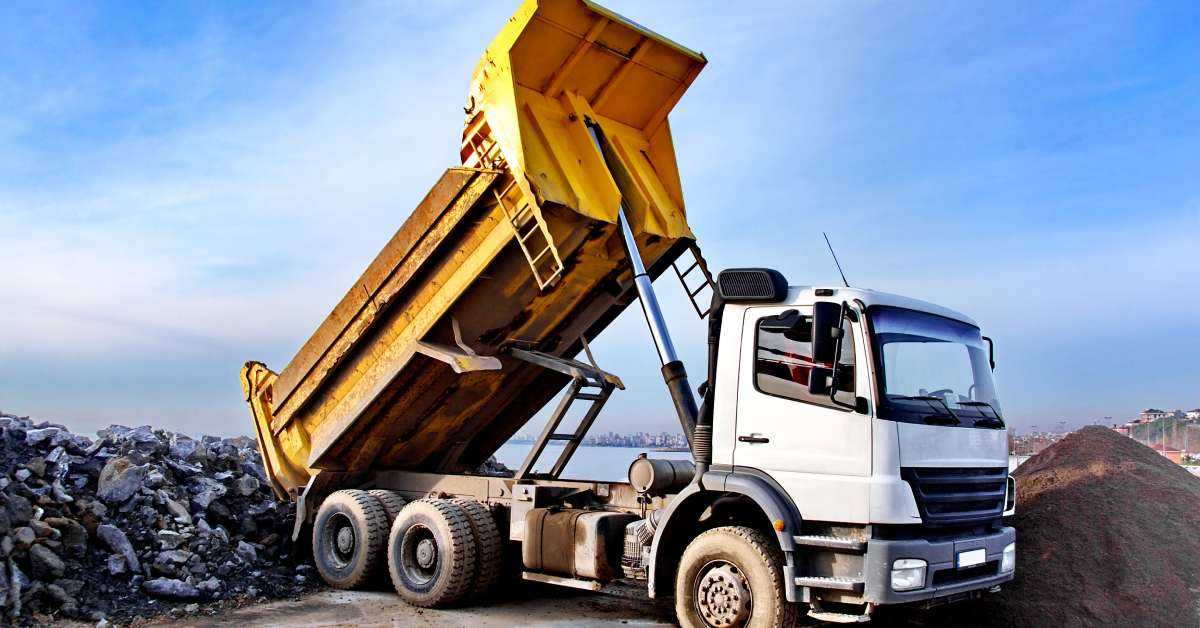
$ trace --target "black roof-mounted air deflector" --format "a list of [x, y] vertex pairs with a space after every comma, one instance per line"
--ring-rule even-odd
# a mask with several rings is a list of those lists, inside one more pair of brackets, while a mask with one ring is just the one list
[[765, 268], [742, 268], [740, 269], [728, 269], [720, 272], [717, 279], [717, 288], [722, 299], [726, 302], [780, 302], [786, 298], [788, 287], [787, 281], [779, 271]]

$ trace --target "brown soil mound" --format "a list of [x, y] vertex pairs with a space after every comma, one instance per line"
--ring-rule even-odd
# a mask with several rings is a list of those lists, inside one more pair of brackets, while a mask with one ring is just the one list
[[1104, 428], [1087, 426], [1022, 464], [1014, 475], [1018, 484], [1018, 511], [1012, 523], [1017, 530], [1018, 564], [1016, 578], [1001, 594], [930, 617], [940, 624], [995, 626], [1198, 626], [1200, 581], [1200, 480], [1140, 443]]

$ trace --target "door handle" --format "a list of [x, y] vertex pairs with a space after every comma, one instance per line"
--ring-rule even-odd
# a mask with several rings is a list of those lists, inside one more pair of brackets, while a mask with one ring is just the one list
[[770, 439], [761, 435], [753, 432], [750, 436], [739, 436], [737, 441], [748, 443], [769, 443]]

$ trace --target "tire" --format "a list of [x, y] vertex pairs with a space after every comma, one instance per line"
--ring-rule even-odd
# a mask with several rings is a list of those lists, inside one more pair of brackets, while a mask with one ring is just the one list
[[692, 540], [683, 553], [675, 582], [675, 603], [677, 620], [683, 628], [698, 628], [735, 626], [766, 627], [792, 626], [796, 622], [798, 607], [786, 601], [781, 575], [783, 556], [772, 540], [762, 533], [751, 528], [739, 526], [725, 526], [706, 531]]
[[469, 595], [469, 599], [478, 600], [484, 598], [494, 591], [500, 576], [502, 565], [502, 543], [498, 527], [488, 507], [475, 499], [454, 499], [450, 501], [460, 507], [467, 516], [472, 530], [476, 555], [476, 570]]
[[419, 607], [444, 607], [459, 601], [469, 591], [476, 569], [476, 558], [472, 530], [468, 515], [457, 505], [443, 499], [424, 499], [406, 504], [393, 523], [388, 542], [388, 571], [395, 590], [406, 602]]
[[372, 496], [376, 498], [384, 509], [387, 515], [388, 529], [407, 502], [399, 493], [393, 491], [381, 489], [374, 489], [367, 492]]
[[357, 589], [367, 584], [381, 569], [388, 536], [387, 514], [377, 499], [362, 490], [341, 490], [330, 495], [322, 502], [314, 522], [312, 547], [315, 565], [322, 578], [332, 587], [342, 589]]

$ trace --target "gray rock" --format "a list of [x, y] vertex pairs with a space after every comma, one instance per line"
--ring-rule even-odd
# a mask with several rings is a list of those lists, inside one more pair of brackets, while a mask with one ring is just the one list
[[200, 608], [199, 604], [195, 603], [192, 603], [185, 606], [184, 609], [186, 613], [193, 614], [198, 612]]
[[109, 503], [123, 503], [135, 494], [142, 485], [149, 470], [147, 465], [134, 466], [130, 459], [123, 457], [110, 459], [100, 473], [96, 495], [100, 499]]
[[133, 547], [124, 532], [112, 525], [105, 524], [97, 527], [97, 534], [109, 547], [113, 552], [123, 556], [127, 565], [131, 571], [136, 572], [141, 571], [141, 566]]
[[9, 590], [10, 588], [8, 580], [7, 569], [0, 565], [0, 610], [8, 606]]
[[187, 540], [188, 536], [169, 530], [160, 530], [157, 534], [158, 541], [162, 549], [167, 550], [171, 550], [176, 549]]
[[162, 486], [165, 481], [165, 476], [157, 469], [151, 469], [148, 473], [145, 479], [144, 484], [146, 487], [155, 488]]
[[259, 489], [260, 484], [257, 478], [249, 475], [243, 475], [236, 480], [234, 484], [234, 489], [236, 493], [242, 496], [250, 496]]
[[196, 599], [200, 597], [200, 591], [195, 587], [181, 580], [164, 578], [156, 578], [154, 579], [145, 581], [142, 586], [145, 591], [154, 596], [168, 599], [187, 600]]
[[57, 464], [62, 457], [65, 453], [65, 448], [61, 446], [57, 446], [44, 458], [47, 463]]
[[29, 445], [36, 445], [48, 440], [63, 430], [56, 427], [48, 427], [43, 429], [35, 429], [26, 431], [25, 443]]
[[170, 563], [181, 564], [185, 563], [191, 558], [193, 554], [185, 550], [177, 549], [160, 552], [155, 558], [155, 562], [161, 564]]
[[30, 478], [33, 474], [30, 470], [26, 468], [18, 469], [14, 474], [15, 479], [20, 482], [24, 482]]
[[197, 441], [185, 435], [180, 434], [176, 434], [171, 438], [170, 445], [170, 452], [171, 456], [179, 460], [187, 460], [196, 452], [199, 445]]
[[10, 558], [8, 562], [9, 576], [10, 608], [10, 612], [11, 616], [16, 617], [20, 616], [22, 608], [23, 589], [30, 583], [26, 575], [22, 572], [14, 561]]
[[173, 517], [176, 522], [190, 525], [192, 522], [192, 518], [188, 510], [186, 505], [175, 500], [167, 498], [165, 504], [169, 514]]
[[257, 551], [254, 546], [244, 541], [238, 541], [235, 553], [247, 563], [252, 564], [257, 561]]
[[127, 571], [126, 566], [126, 560], [124, 556], [120, 554], [111, 554], [106, 561], [106, 568], [111, 575], [116, 575], [125, 573]]
[[58, 503], [70, 503], [74, 502], [74, 498], [68, 493], [66, 491], [59, 480], [55, 480], [52, 485], [52, 495]]
[[202, 581], [196, 585], [200, 591], [211, 594], [219, 591], [221, 587], [221, 582], [215, 577], [211, 577]]
[[25, 526], [15, 529], [13, 536], [16, 542], [21, 545], [28, 546], [33, 544], [36, 539], [36, 534], [32, 527]]
[[25, 464], [25, 468], [31, 471], [36, 476], [40, 477], [44, 476], [46, 468], [46, 461], [43, 457], [35, 456], [27, 460]]
[[72, 519], [63, 517], [46, 518], [46, 522], [61, 533], [61, 539], [65, 549], [70, 555], [82, 556], [86, 553], [88, 536], [86, 528]]
[[15, 525], [22, 525], [32, 519], [34, 515], [33, 507], [30, 501], [24, 496], [17, 494], [8, 494], [8, 508], [12, 523]]
[[45, 580], [54, 580], [63, 576], [65, 569], [65, 563], [52, 551], [44, 545], [39, 544], [31, 547], [29, 553], [31, 572], [37, 578]]
[[46, 596], [56, 604], [65, 613], [69, 615], [74, 615], [77, 611], [78, 603], [76, 599], [64, 588], [56, 584], [50, 584], [45, 587]]

